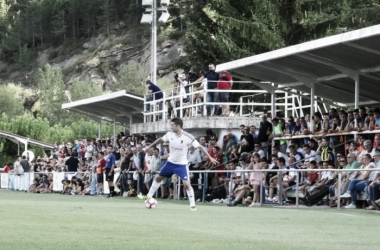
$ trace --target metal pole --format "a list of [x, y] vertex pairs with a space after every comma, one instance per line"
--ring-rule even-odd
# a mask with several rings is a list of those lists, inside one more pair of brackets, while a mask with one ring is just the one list
[[18, 142], [18, 156], [20, 156], [20, 142]]
[[338, 181], [337, 194], [337, 198], [338, 196], [337, 201], [337, 209], [340, 209], [340, 204], [341, 206], [340, 201], [340, 200], [339, 196], [340, 198], [341, 178], [341, 172], [339, 172], [338, 175]]
[[203, 189], [202, 202], [205, 202], [206, 189], [207, 179], [207, 173], [204, 173], [203, 176]]
[[102, 126], [102, 120], [99, 120], [98, 129], [98, 138], [101, 139], [102, 133], [101, 134]]
[[296, 208], [298, 208], [299, 204], [299, 172], [297, 172], [296, 185]]
[[114, 117], [113, 128], [113, 138], [114, 142], [113, 140], [113, 145], [111, 146], [115, 147], [116, 145], [116, 117]]
[[129, 135], [132, 135], [132, 126], [133, 120], [133, 116], [132, 112], [130, 118], [129, 131]]
[[[263, 177], [262, 179], [263, 175], [263, 172], [260, 172], [261, 176], [260, 177], [260, 192], [259, 190], [260, 194], [260, 205], [264, 204], [263, 203], [263, 194], [262, 196], [263, 192]], [[245, 184], [244, 182], [243, 185]], [[244, 176], [244, 173], [243, 174]]]
[[274, 88], [271, 92], [271, 109], [272, 119], [276, 117], [276, 100], [275, 91]]
[[361, 75], [357, 74], [355, 76], [355, 109], [358, 109], [359, 107], [359, 102], [360, 86], [360, 76]]
[[153, 7], [152, 30], [152, 54], [152, 82], [155, 84], [157, 84], [156, 79], [157, 81], [157, 74], [156, 76], [157, 66], [157, 23], [157, 1], [155, 0], [153, 0]]
[[311, 101], [310, 110], [310, 128], [311, 132], [314, 132], [314, 121], [312, 117], [313, 117], [315, 110], [315, 83], [313, 83], [315, 82], [311, 83], [311, 99], [310, 103]]

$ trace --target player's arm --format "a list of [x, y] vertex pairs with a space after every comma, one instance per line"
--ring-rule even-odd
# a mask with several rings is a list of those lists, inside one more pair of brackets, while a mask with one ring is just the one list
[[209, 158], [210, 162], [214, 164], [215, 166], [218, 162], [219, 163], [216, 159], [212, 158], [207, 151], [202, 145], [199, 145], [198, 148]]
[[153, 148], [157, 145], [163, 143], [161, 142], [165, 142], [164, 141], [162, 137], [160, 138], [159, 138], [149, 146], [146, 146], [145, 150], [146, 152], [149, 148]]

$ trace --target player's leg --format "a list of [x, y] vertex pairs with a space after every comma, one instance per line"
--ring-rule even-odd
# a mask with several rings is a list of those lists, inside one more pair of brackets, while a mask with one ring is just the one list
[[154, 179], [153, 177], [153, 181], [151, 186], [147, 195], [147, 198], [149, 198], [153, 197], [154, 194], [161, 185], [161, 182], [165, 177], [158, 175], [156, 175]]
[[192, 187], [190, 182], [190, 178], [188, 166], [184, 165], [176, 165], [176, 166], [173, 171], [174, 171], [174, 174], [178, 175], [182, 181], [183, 182], [183, 186], [186, 191], [190, 203], [190, 207], [192, 211], [196, 211], [195, 202], [195, 198], [194, 191]]
[[144, 199], [153, 197], [154, 194], [160, 186], [160, 182], [166, 177], [170, 177], [173, 173], [173, 169], [175, 165], [167, 161], [161, 169], [160, 172], [160, 174], [155, 177], [147, 195], [148, 196], [146, 196], [139, 194], [138, 197], [140, 199]]

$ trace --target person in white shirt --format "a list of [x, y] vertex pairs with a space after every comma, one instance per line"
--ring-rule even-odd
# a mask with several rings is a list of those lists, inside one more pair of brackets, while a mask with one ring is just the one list
[[281, 157], [285, 159], [285, 165], [288, 165], [288, 156], [285, 154], [279, 151], [278, 150], [276, 146], [272, 147], [272, 154], [274, 154], [278, 156], [279, 159]]
[[304, 146], [303, 144], [303, 149], [305, 153], [305, 161], [309, 161], [308, 162], [312, 161], [316, 161], [316, 163], [319, 163], [321, 160], [320, 155], [316, 154], [316, 152], [310, 148], [310, 145], [306, 144]]
[[153, 160], [153, 148], [148, 148], [150, 149], [146, 151], [145, 160], [146, 165], [147, 169], [145, 171], [144, 179], [144, 183], [148, 190], [150, 188], [149, 185], [150, 182], [152, 178], [153, 165], [152, 162], [153, 164], [152, 158]]
[[[187, 153], [189, 164], [189, 170], [196, 170], [199, 168], [199, 164], [202, 162], [200, 153], [198, 149], [196, 149], [191, 145], [189, 148], [188, 155]], [[191, 178], [191, 182], [193, 187], [197, 187], [198, 184], [200, 184], [202, 183], [199, 183], [200, 179], [200, 173], [192, 173]], [[196, 190], [199, 188], [195, 188]]]
[[166, 163], [162, 168], [159, 175], [156, 176], [148, 193], [147, 196], [139, 195], [137, 197], [141, 199], [152, 198], [157, 189], [160, 187], [160, 182], [166, 177], [170, 177], [174, 174], [180, 177], [186, 190], [190, 203], [190, 207], [191, 211], [196, 211], [194, 192], [189, 180], [189, 173], [187, 165], [189, 161], [188, 162], [187, 155], [188, 149], [190, 145], [200, 149], [209, 159], [215, 166], [218, 162], [210, 156], [207, 152], [192, 135], [186, 132], [182, 129], [183, 125], [183, 120], [177, 117], [171, 120], [171, 131], [167, 132], [163, 137], [158, 139], [151, 145], [146, 147], [146, 151], [151, 147], [155, 147], [156, 145], [169, 140], [170, 154], [168, 159]]
[[360, 153], [358, 157], [359, 159], [363, 157], [361, 156], [367, 155], [365, 154], [370, 154], [371, 156], [372, 157], [373, 157], [375, 152], [375, 148], [373, 148], [373, 145], [371, 141], [369, 140], [365, 140], [363, 144], [364, 150]]

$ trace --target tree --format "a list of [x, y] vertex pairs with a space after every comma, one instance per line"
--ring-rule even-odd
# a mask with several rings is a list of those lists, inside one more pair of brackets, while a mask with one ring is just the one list
[[75, 101], [92, 97], [97, 96], [102, 94], [102, 91], [100, 87], [92, 84], [88, 80], [84, 81], [75, 80], [71, 86], [70, 92], [71, 100], [71, 101]]
[[18, 115], [20, 115], [24, 113], [24, 109], [21, 101], [18, 97], [14, 89], [8, 87], [10, 86], [7, 85], [0, 85], [0, 114], [6, 114], [8, 118], [12, 118]]
[[135, 94], [143, 95], [145, 91], [145, 87], [143, 74], [139, 64], [135, 61], [131, 61], [121, 69], [118, 75], [118, 83], [114, 88], [113, 90], [119, 90], [124, 89], [129, 92], [131, 92]]
[[44, 68], [39, 70], [36, 77], [36, 80], [39, 91], [38, 94], [40, 99], [41, 105], [41, 113], [43, 117], [48, 119], [52, 125], [60, 122], [65, 125], [68, 121], [69, 116], [67, 112], [61, 110], [61, 105], [69, 101], [65, 92], [65, 86], [63, 77], [62, 73], [60, 69], [54, 69], [47, 63]]

